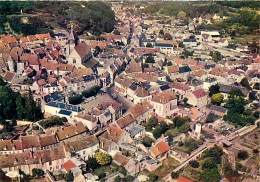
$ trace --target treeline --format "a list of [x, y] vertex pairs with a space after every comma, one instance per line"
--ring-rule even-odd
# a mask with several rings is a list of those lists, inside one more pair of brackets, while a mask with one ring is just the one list
[[24, 120], [36, 121], [43, 118], [43, 114], [42, 114], [40, 106], [34, 101], [32, 96], [30, 93], [27, 95], [23, 96], [19, 93], [15, 92], [0, 78], [0, 120], [3, 124], [4, 123], [3, 121], [7, 120], [26, 119]]
[[[41, 2], [17, 2], [10, 1], [6, 2], [0, 2], [0, 33], [4, 33], [4, 24], [9, 23], [13, 31], [18, 34], [22, 34], [26, 35], [40, 33], [50, 32], [56, 26], [60, 26], [64, 28], [69, 28], [72, 23], [74, 25], [74, 29], [78, 31], [78, 33], [82, 33], [85, 31], [89, 31], [94, 34], [99, 34], [103, 32], [110, 32], [113, 30], [115, 23], [115, 17], [114, 13], [109, 5], [104, 2], [61, 2], [57, 1]], [[44, 16], [43, 16], [39, 13], [44, 13]]]
[[225, 6], [231, 7], [234, 8], [242, 8], [246, 7], [255, 9], [259, 9], [260, 8], [260, 4], [259, 1], [251, 1], [245, 0], [243, 1], [218, 1], [217, 3], [222, 5]]
[[233, 1], [229, 1], [207, 2], [196, 2], [192, 1], [194, 2], [158, 2], [149, 4], [144, 10], [145, 13], [157, 14], [155, 13], [163, 14], [169, 16], [177, 16], [179, 12], [183, 11], [184, 12], [186, 13], [187, 17], [192, 18], [202, 16], [208, 14], [218, 14], [221, 16], [227, 15], [231, 12], [235, 12], [239, 10], [241, 8], [250, 8], [254, 9], [259, 10], [260, 6], [260, 3], [256, 1], [239, 1], [241, 2]]
[[224, 7], [219, 4], [214, 2], [165, 2], [161, 3], [155, 3], [151, 4], [144, 9], [144, 12], [153, 14], [158, 13], [163, 14], [169, 16], [177, 16], [179, 12], [185, 12], [187, 16], [187, 17], [192, 18], [205, 15], [208, 14], [212, 14], [221, 12], [222, 14], [226, 14], [227, 12], [227, 8], [222, 8]]

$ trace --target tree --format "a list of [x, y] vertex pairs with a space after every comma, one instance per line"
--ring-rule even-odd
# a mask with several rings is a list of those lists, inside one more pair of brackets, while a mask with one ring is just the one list
[[253, 87], [253, 89], [258, 90], [260, 90], [260, 83], [255, 83]]
[[151, 117], [150, 119], [149, 117], [147, 124], [146, 122], [145, 127], [146, 131], [151, 131], [153, 128], [154, 127], [157, 125], [158, 121], [155, 117]]
[[251, 90], [251, 88], [248, 80], [245, 76], [240, 82], [241, 85], [249, 90]]
[[86, 162], [86, 166], [89, 170], [90, 169], [94, 170], [100, 167], [100, 165], [97, 161], [96, 158], [92, 157], [89, 157], [87, 161]]
[[172, 122], [173, 122], [172, 126], [170, 127], [179, 128], [185, 124], [186, 123], [192, 122], [191, 121], [191, 119], [190, 118], [186, 116], [183, 117], [179, 116], [175, 116], [177, 117], [173, 118]]
[[82, 95], [78, 94], [79, 95], [76, 95], [69, 97], [69, 103], [75, 105], [77, 105], [81, 103], [82, 101]]
[[220, 93], [216, 93], [218, 94], [213, 94], [211, 98], [211, 102], [214, 104], [220, 105], [223, 101], [224, 100], [224, 96]]
[[0, 86], [5, 86], [7, 84], [0, 75]]
[[162, 28], [159, 32], [159, 35], [163, 36], [164, 34], [164, 32]]
[[186, 13], [183, 11], [179, 11], [177, 15], [178, 18], [185, 18], [186, 17]]
[[94, 86], [90, 88], [91, 89], [85, 90], [83, 91], [82, 94], [85, 98], [88, 98], [94, 96], [100, 91], [101, 87], [99, 86]]
[[240, 151], [239, 151], [237, 155], [238, 159], [243, 160], [247, 159], [249, 156], [248, 152], [244, 150]]
[[119, 175], [115, 177], [114, 182], [121, 182], [122, 180], [122, 179]]
[[106, 177], [106, 173], [104, 172], [103, 172], [98, 175], [99, 179], [105, 178]]
[[211, 96], [215, 94], [220, 93], [220, 89], [219, 91], [220, 88], [218, 84], [210, 86], [209, 91], [209, 96]]
[[68, 182], [73, 182], [74, 180], [74, 176], [72, 172], [70, 170], [65, 176], [65, 180]]
[[208, 158], [213, 158], [213, 161], [218, 164], [222, 163], [221, 162], [221, 158], [223, 154], [223, 152], [221, 148], [217, 146], [212, 147], [214, 148], [208, 149], [204, 152], [202, 153], [202, 157], [203, 159]]
[[213, 168], [217, 168], [217, 164], [214, 160], [214, 158], [206, 158], [203, 162], [202, 164], [202, 168], [203, 170]]
[[152, 132], [153, 136], [157, 139], [158, 138], [167, 131], [168, 127], [167, 124], [163, 123], [161, 123], [161, 124], [155, 127], [155, 128]]
[[223, 57], [220, 52], [216, 51], [211, 51], [210, 54], [211, 58], [212, 56], [213, 61], [217, 62], [221, 61], [222, 57]]
[[164, 36], [164, 40], [172, 40], [172, 38], [171, 34], [167, 33], [165, 33]]
[[149, 41], [146, 45], [146, 47], [150, 47], [149, 48], [153, 47], [153, 46]]
[[189, 163], [189, 165], [193, 168], [198, 168], [199, 167], [199, 163], [195, 160], [191, 160]]
[[219, 182], [221, 177], [219, 172], [217, 168], [209, 168], [211, 169], [207, 169], [202, 172], [201, 177], [202, 181], [209, 182]]
[[99, 151], [95, 153], [95, 159], [97, 160], [98, 164], [102, 165], [102, 166], [110, 164], [112, 161], [112, 159], [110, 155], [106, 153]]
[[149, 137], [145, 136], [142, 141], [143, 145], [146, 147], [151, 147], [153, 142], [153, 141], [154, 140]]
[[191, 50], [184, 49], [182, 53], [182, 56], [183, 54], [184, 58], [188, 58], [189, 56], [193, 56], [194, 51], [189, 51]]
[[230, 93], [228, 97], [228, 99], [225, 105], [228, 108], [229, 112], [234, 113], [243, 113], [245, 109], [246, 102], [245, 100], [238, 91], [234, 91], [230, 92]]
[[113, 34], [118, 35], [120, 35], [120, 31], [116, 29], [113, 31]]
[[145, 63], [155, 63], [154, 57], [151, 55], [150, 55], [146, 58]]
[[32, 175], [35, 177], [40, 177], [44, 175], [44, 171], [42, 169], [34, 168], [32, 170]]
[[179, 176], [179, 174], [175, 172], [173, 172], [172, 171], [171, 176], [173, 179], [177, 179]]
[[257, 92], [256, 91], [252, 91], [248, 93], [250, 94], [248, 96], [250, 101], [252, 101], [257, 100], [258, 96], [257, 98]]
[[160, 178], [158, 176], [152, 173], [151, 173], [148, 175], [149, 179], [150, 182], [154, 182], [158, 180]]

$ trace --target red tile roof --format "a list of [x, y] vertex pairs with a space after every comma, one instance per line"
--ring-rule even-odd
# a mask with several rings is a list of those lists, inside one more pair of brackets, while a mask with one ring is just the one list
[[206, 96], [207, 94], [203, 89], [199, 89], [197, 90], [196, 90], [192, 92], [193, 94], [196, 98], [200, 98]]
[[75, 47], [76, 52], [77, 52], [81, 58], [82, 59], [84, 59], [86, 55], [88, 55], [91, 51], [90, 47], [85, 43], [84, 42], [77, 44]]
[[182, 176], [180, 176], [177, 180], [177, 182], [193, 182], [193, 181], [186, 177]]
[[124, 128], [134, 122], [136, 120], [132, 117], [133, 116], [129, 114], [127, 115], [126, 115], [118, 119], [116, 122], [120, 128]]
[[162, 141], [159, 142], [155, 144], [155, 145], [151, 147], [151, 155], [156, 158], [157, 157], [160, 155], [165, 153], [169, 151], [170, 147], [169, 146], [166, 142]]
[[70, 160], [66, 161], [63, 165], [63, 167], [67, 172], [76, 167], [77, 167], [75, 163], [73, 161]]
[[154, 102], [165, 104], [175, 99], [176, 99], [176, 95], [174, 93], [170, 92], [163, 92], [159, 93], [155, 93], [157, 94], [153, 95], [152, 100]]

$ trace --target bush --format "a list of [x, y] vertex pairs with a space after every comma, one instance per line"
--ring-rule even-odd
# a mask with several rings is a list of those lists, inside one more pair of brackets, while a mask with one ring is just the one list
[[156, 127], [152, 132], [153, 136], [157, 139], [158, 138], [168, 130], [168, 128], [167, 124], [163, 123], [159, 124], [161, 125], [156, 126]]
[[99, 91], [101, 88], [100, 86], [94, 86], [88, 90], [83, 91], [82, 94], [85, 98], [91, 97], [96, 95]]
[[148, 175], [149, 179], [150, 182], [154, 182], [158, 180], [160, 178], [158, 176], [152, 173]]
[[155, 117], [152, 117], [148, 119], [148, 121], [145, 126], [146, 131], [152, 131], [153, 127], [155, 127], [157, 125], [158, 121]]
[[99, 179], [105, 178], [106, 177], [106, 173], [104, 172], [103, 172], [98, 175]]
[[145, 63], [155, 63], [154, 57], [150, 55], [146, 58]]
[[189, 165], [194, 168], [198, 168], [199, 167], [199, 163], [195, 160], [193, 160], [189, 162]]
[[36, 177], [40, 177], [44, 175], [44, 171], [42, 169], [34, 168], [32, 170], [32, 176]]
[[40, 123], [41, 126], [45, 128], [47, 128], [55, 126], [63, 126], [65, 122], [68, 122], [66, 118], [65, 117], [51, 116], [52, 117], [45, 119], [47, 120], [42, 120]]
[[151, 147], [153, 142], [153, 138], [152, 140], [151, 138], [146, 136], [146, 137], [143, 138], [142, 143], [145, 147]]
[[219, 105], [223, 102], [224, 98], [224, 96], [220, 93], [215, 93], [217, 94], [213, 94], [211, 98], [212, 103], [215, 104]]
[[94, 170], [100, 167], [100, 165], [97, 161], [96, 158], [92, 157], [89, 157], [87, 161], [86, 162], [86, 166], [89, 170], [90, 169]]
[[179, 176], [179, 174], [175, 172], [173, 172], [172, 171], [171, 176], [173, 179], [177, 179]]
[[108, 154], [104, 152], [99, 151], [95, 153], [95, 159], [97, 160], [98, 164], [103, 165], [101, 166], [108, 165], [112, 162], [112, 157]]
[[203, 170], [213, 168], [217, 168], [217, 163], [212, 159], [214, 158], [208, 158], [204, 160], [202, 164], [202, 168]]
[[75, 95], [69, 98], [69, 103], [74, 105], [78, 105], [79, 104], [83, 101], [82, 96], [83, 95]]
[[247, 159], [249, 156], [248, 152], [246, 151], [242, 151], [244, 150], [240, 151], [239, 151], [237, 155], [238, 159], [243, 160]]

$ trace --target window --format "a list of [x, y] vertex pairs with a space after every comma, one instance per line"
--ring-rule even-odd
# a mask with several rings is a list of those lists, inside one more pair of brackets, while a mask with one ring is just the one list
[[73, 62], [74, 65], [76, 63], [76, 59], [74, 57]]

